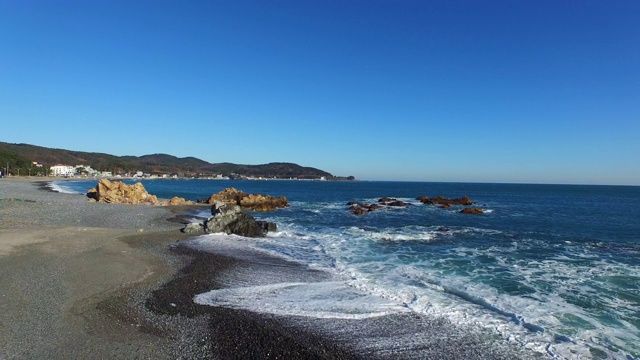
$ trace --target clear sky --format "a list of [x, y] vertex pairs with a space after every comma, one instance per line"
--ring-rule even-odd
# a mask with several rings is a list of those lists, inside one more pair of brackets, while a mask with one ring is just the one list
[[119, 155], [171, 154], [179, 157], [194, 156], [210, 162], [254, 163], [291, 162], [361, 179], [492, 182], [524, 182], [640, 185], [640, 1], [521, 1], [228, 1], [94, 0], [60, 1], [0, 0], [0, 141]]

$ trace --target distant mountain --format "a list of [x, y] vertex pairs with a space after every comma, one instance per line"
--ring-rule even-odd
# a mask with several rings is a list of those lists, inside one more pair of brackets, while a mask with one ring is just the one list
[[[87, 165], [98, 171], [112, 171], [114, 175], [140, 171], [151, 174], [177, 174], [188, 177], [204, 177], [218, 175], [241, 178], [246, 177], [316, 179], [322, 177], [331, 180], [350, 180], [354, 178], [336, 177], [325, 171], [316, 168], [306, 167], [291, 163], [273, 163], [258, 165], [242, 165], [230, 163], [210, 163], [194, 157], [179, 158], [168, 154], [155, 154], [140, 156], [124, 156], [120, 157], [102, 153], [93, 153], [49, 148], [26, 144], [15, 144], [0, 142], [0, 167], [4, 171], [7, 165], [13, 174], [20, 168], [20, 175], [26, 175], [28, 171], [33, 175], [39, 173], [44, 174], [44, 170], [53, 165], [62, 164], [74, 166], [79, 165]], [[42, 164], [43, 168], [36, 168], [32, 162]]]

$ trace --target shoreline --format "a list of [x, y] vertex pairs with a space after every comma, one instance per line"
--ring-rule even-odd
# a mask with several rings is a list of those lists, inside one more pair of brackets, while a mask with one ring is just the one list
[[248, 257], [194, 250], [180, 243], [194, 236], [178, 232], [180, 217], [186, 208], [156, 207], [89, 203], [84, 196], [57, 193], [38, 181], [14, 181], [3, 178], [0, 182], [0, 272], [8, 276], [0, 277], [0, 286], [7, 301], [0, 303], [0, 358], [203, 358], [224, 359], [233, 358], [390, 359], [460, 358], [509, 359], [528, 356], [505, 344], [494, 344], [492, 339], [456, 327], [446, 321], [412, 314], [398, 314], [363, 320], [341, 320], [269, 315], [234, 309], [195, 304], [193, 296], [211, 290], [245, 285], [251, 282], [263, 284], [263, 274], [277, 274], [279, 281], [315, 281], [324, 276], [304, 266], [264, 255], [252, 254]]
[[[261, 358], [286, 357], [353, 359], [352, 355], [318, 339], [312, 341], [300, 333], [281, 329], [277, 323], [267, 323], [254, 314], [221, 308], [217, 309], [193, 303], [188, 292], [184, 281], [182, 287], [166, 286], [196, 277], [205, 284], [219, 271], [218, 267], [233, 266], [234, 261], [210, 254], [169, 250], [171, 244], [194, 236], [179, 232], [179, 214], [190, 207], [141, 207], [90, 203], [82, 196], [55, 192], [45, 185], [49, 182], [3, 179], [0, 188], [0, 266], [2, 295], [9, 300], [0, 303], [0, 358], [129, 358], [133, 357], [152, 358]], [[111, 223], [111, 227], [74, 226], [78, 223], [94, 223], [90, 218], [100, 215], [111, 216], [110, 208], [126, 212], [129, 217], [145, 213], [144, 227], [138, 219], [128, 223]], [[153, 293], [164, 294], [163, 299], [179, 297], [186, 303], [201, 309], [197, 312], [170, 312], [171, 303], [150, 300]], [[50, 210], [51, 205], [72, 210], [74, 217], [52, 222], [46, 218], [33, 222], [20, 219], [25, 216], [37, 218]], [[161, 220], [155, 214], [159, 211], [163, 213]], [[146, 231], [158, 226], [160, 231]]]

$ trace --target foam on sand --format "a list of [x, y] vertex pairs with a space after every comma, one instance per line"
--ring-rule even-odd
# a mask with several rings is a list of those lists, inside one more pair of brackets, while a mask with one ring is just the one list
[[202, 305], [219, 306], [275, 315], [292, 316], [300, 316], [329, 319], [362, 319], [383, 316], [391, 314], [410, 311], [407, 308], [390, 301], [363, 293], [341, 282], [293, 283], [280, 283], [257, 286], [230, 288], [209, 291], [195, 296], [194, 301]]

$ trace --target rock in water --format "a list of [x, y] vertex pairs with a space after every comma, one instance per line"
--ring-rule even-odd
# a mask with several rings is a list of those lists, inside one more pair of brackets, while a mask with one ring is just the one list
[[397, 200], [392, 202], [391, 202], [387, 204], [388, 206], [397, 207], [405, 207], [409, 205], [411, 205], [402, 201]]
[[289, 206], [288, 202], [285, 196], [278, 197], [270, 196], [271, 195], [265, 196], [258, 194], [252, 194], [241, 198], [240, 203], [241, 207], [252, 210], [265, 212], [274, 210], [278, 208], [284, 208]]
[[467, 214], [483, 214], [483, 212], [482, 208], [464, 208], [464, 209], [460, 211], [460, 213]]
[[227, 188], [216, 194], [213, 194], [209, 199], [200, 201], [198, 202], [211, 204], [219, 202], [235, 205], [239, 205], [244, 209], [256, 211], [271, 211], [280, 208], [288, 207], [289, 205], [285, 196], [277, 197], [268, 195], [266, 196], [258, 194], [248, 194], [234, 188]]
[[223, 190], [216, 194], [214, 194], [208, 199], [200, 202], [211, 204], [218, 202], [222, 202], [223, 203], [239, 205], [242, 198], [248, 195], [244, 192], [233, 188], [228, 188]]
[[415, 199], [418, 200], [425, 204], [438, 205], [442, 205], [446, 204], [453, 205], [472, 205], [473, 203], [469, 197], [466, 195], [458, 199], [454, 198], [446, 198], [441, 196], [437, 196], [432, 198], [425, 196], [420, 196]]
[[277, 223], [259, 220], [258, 219], [257, 223], [262, 229], [264, 234], [266, 235], [267, 232], [273, 232], [277, 231], [277, 225], [275, 224]]

